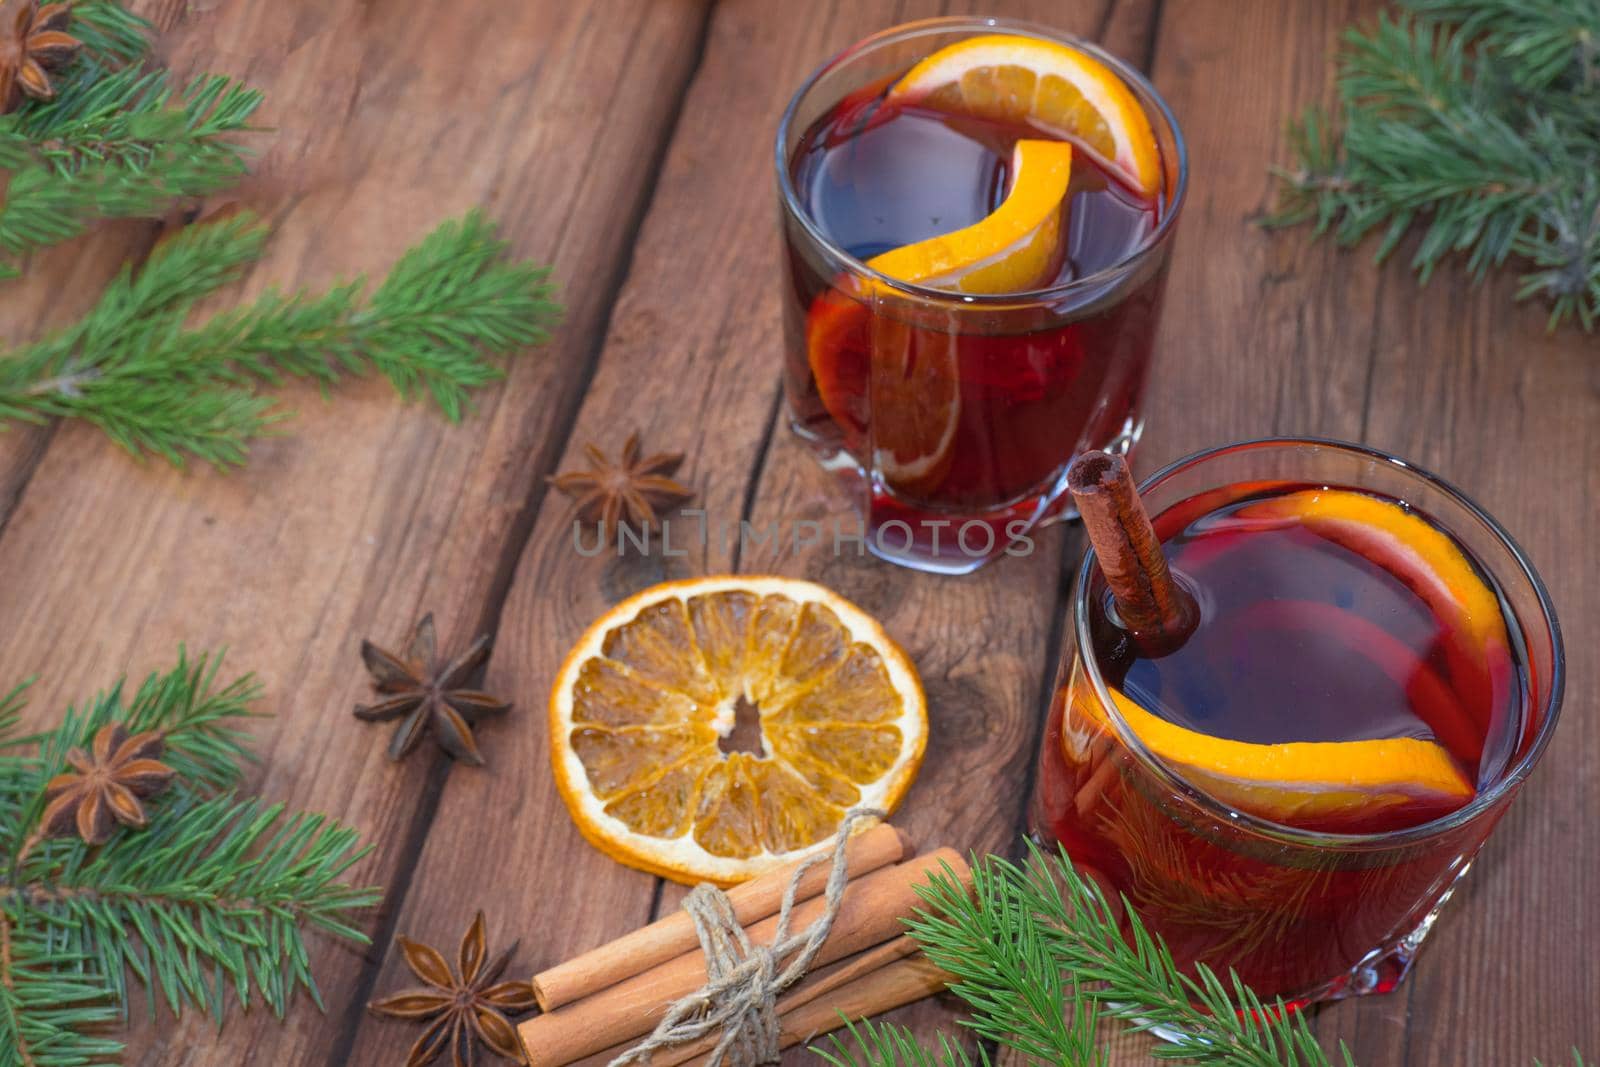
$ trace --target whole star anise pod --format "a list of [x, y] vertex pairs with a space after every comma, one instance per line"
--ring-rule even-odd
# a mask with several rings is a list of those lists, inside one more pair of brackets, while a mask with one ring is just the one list
[[484, 915], [480, 910], [459, 947], [457, 969], [454, 974], [439, 951], [401, 936], [395, 938], [410, 969], [427, 987], [411, 989], [368, 1004], [369, 1010], [381, 1016], [429, 1023], [410, 1051], [405, 1067], [423, 1067], [449, 1047], [455, 1067], [471, 1067], [476, 1061], [476, 1039], [502, 1058], [523, 1061], [514, 1027], [506, 1015], [532, 1011], [536, 1003], [531, 983], [514, 981], [496, 982], [518, 947], [517, 941], [486, 966]]
[[606, 531], [612, 531], [622, 519], [641, 530], [659, 520], [662, 510], [687, 503], [695, 497], [694, 491], [670, 478], [684, 461], [683, 453], [661, 453], [642, 458], [639, 435], [635, 432], [626, 439], [618, 462], [614, 463], [592, 443], [584, 447], [589, 463], [589, 470], [562, 472], [549, 479], [553, 486], [573, 499], [580, 517], [587, 521], [598, 521]]
[[40, 820], [45, 833], [50, 836], [67, 836], [75, 832], [89, 845], [100, 845], [110, 838], [114, 822], [140, 829], [147, 824], [141, 801], [165, 789], [175, 772], [157, 759], [163, 748], [162, 734], [153, 730], [129, 737], [123, 725], [114, 723], [102, 727], [92, 738], [90, 752], [76, 747], [67, 752], [66, 761], [76, 770], [54, 776], [46, 785], [47, 806]]
[[460, 688], [462, 684], [487, 657], [491, 643], [488, 635], [479, 636], [464, 653], [447, 663], [439, 662], [432, 613], [420, 620], [406, 654], [402, 657], [363, 640], [361, 654], [378, 692], [389, 697], [373, 705], [357, 705], [353, 714], [366, 721], [386, 721], [405, 716], [389, 745], [389, 758], [399, 761], [413, 750], [426, 729], [452, 757], [480, 766], [484, 761], [472, 734], [472, 724], [482, 717], [503, 713], [511, 707], [485, 692]]
[[12, 0], [11, 9], [0, 12], [0, 114], [14, 111], [25, 95], [37, 100], [51, 100], [56, 94], [49, 75], [65, 66], [82, 48], [81, 42], [64, 31], [71, 18], [71, 3], [52, 3], [41, 7], [37, 0]]

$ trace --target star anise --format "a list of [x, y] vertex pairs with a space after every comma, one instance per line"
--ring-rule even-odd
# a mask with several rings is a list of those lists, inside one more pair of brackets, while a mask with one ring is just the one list
[[474, 1037], [499, 1056], [521, 1062], [522, 1056], [515, 1030], [507, 1015], [531, 1011], [536, 1004], [531, 982], [521, 981], [496, 982], [518, 947], [516, 942], [486, 966], [484, 915], [480, 910], [459, 946], [457, 970], [454, 974], [439, 951], [401, 936], [395, 938], [410, 969], [427, 987], [410, 989], [368, 1004], [369, 1010], [381, 1016], [428, 1023], [411, 1049], [405, 1067], [423, 1067], [449, 1047], [455, 1067], [473, 1067], [477, 1053]]
[[65, 66], [82, 48], [81, 42], [64, 31], [71, 20], [71, 3], [52, 3], [41, 7], [37, 0], [12, 0], [12, 8], [7, 12], [0, 12], [0, 114], [16, 110], [25, 95], [37, 100], [51, 100], [56, 94], [49, 75]]
[[130, 736], [120, 723], [104, 725], [92, 738], [90, 751], [73, 747], [65, 757], [76, 772], [56, 775], [46, 785], [47, 806], [40, 821], [48, 836], [68, 836], [75, 832], [89, 845], [100, 845], [110, 838], [114, 822], [135, 828], [144, 828], [147, 819], [140, 801], [165, 789], [175, 772], [157, 759], [163, 748], [162, 734], [154, 730]]
[[614, 463], [592, 443], [585, 448], [589, 463], [589, 470], [562, 472], [549, 479], [553, 486], [573, 499], [580, 517], [587, 521], [598, 521], [607, 532], [624, 520], [637, 529], [647, 528], [659, 519], [662, 510], [687, 503], [695, 497], [694, 491], [670, 478], [684, 461], [683, 453], [661, 453], [641, 458], [639, 435], [635, 433], [627, 438], [618, 462]]
[[486, 692], [461, 688], [462, 684], [487, 657], [491, 643], [488, 635], [479, 636], [463, 654], [443, 664], [437, 654], [434, 623], [430, 612], [419, 622], [407, 652], [402, 657], [363, 640], [361, 654], [378, 692], [388, 697], [373, 705], [357, 705], [353, 714], [366, 721], [385, 721], [406, 716], [389, 744], [389, 758], [399, 761], [413, 750], [426, 729], [452, 757], [480, 766], [484, 761], [473, 736], [472, 725], [480, 718], [505, 712], [511, 707]]

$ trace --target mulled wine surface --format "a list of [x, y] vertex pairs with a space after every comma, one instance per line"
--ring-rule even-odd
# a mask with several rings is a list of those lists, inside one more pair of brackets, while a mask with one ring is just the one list
[[[1022, 138], [1061, 139], [1055, 134], [1020, 123], [1005, 123], [886, 103], [880, 95], [845, 100], [809, 131], [798, 147], [791, 167], [806, 211], [834, 243], [863, 261], [884, 252], [975, 224], [993, 212], [1005, 197], [1014, 146]], [[1044, 287], [1066, 283], [1111, 267], [1138, 250], [1153, 233], [1159, 220], [1157, 202], [1140, 196], [1081, 146], [1075, 153], [1068, 196], [1066, 237], [1057, 276]]]
[[[1497, 783], [1532, 741], [1527, 665], [1520, 632], [1493, 579], [1447, 530], [1400, 502], [1355, 490], [1300, 484], [1231, 485], [1181, 501], [1153, 521], [1172, 571], [1197, 597], [1202, 622], [1177, 651], [1146, 657], [1118, 624], [1110, 598], [1090, 600], [1090, 650], [1127, 724], [1137, 722], [1140, 740], [1171, 755], [1154, 757], [1229, 813], [1207, 812], [1142, 767], [1097, 708], [1101, 704], [1077, 656], [1065, 671], [1047, 722], [1033, 815], [1035, 831], [1062, 846], [1114, 899], [1125, 898], [1186, 969], [1201, 961], [1287, 1000], [1341, 995], [1355, 974], [1361, 991], [1384, 991], [1400, 981], [1410, 950], [1388, 952], [1389, 942], [1419, 927], [1494, 824], [1493, 817], [1442, 823], [1414, 842], [1344, 848], [1293, 843], [1232, 817], [1238, 811], [1279, 826], [1326, 834], [1391, 834], [1450, 816]], [[1361, 962], [1374, 945], [1387, 948], [1378, 964]]]
[[[1368, 555], [1260, 504], [1312, 487], [1294, 486], [1195, 515], [1203, 501], [1180, 504], [1155, 520], [1170, 565], [1200, 601], [1201, 626], [1178, 650], [1153, 659], [1140, 656], [1101, 609], [1096, 652], [1107, 679], [1143, 708], [1174, 724], [1216, 738], [1258, 744], [1412, 738], [1437, 742], [1479, 790], [1500, 776], [1516, 747], [1524, 718], [1525, 686], [1514, 659], [1485, 654], [1485, 673], [1461, 669], [1479, 649], [1461, 649], [1471, 639], [1416, 591], [1431, 578], [1379, 537]], [[1397, 828], [1385, 813], [1338, 828], [1352, 833]], [[1475, 579], [1491, 590], [1493, 582], [1474, 564]]]

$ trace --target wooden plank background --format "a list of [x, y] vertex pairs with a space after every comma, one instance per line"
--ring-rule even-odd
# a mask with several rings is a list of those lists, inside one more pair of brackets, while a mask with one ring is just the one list
[[[779, 111], [805, 72], [871, 30], [925, 15], [977, 10], [1030, 18], [1098, 39], [1151, 73], [1189, 137], [1193, 182], [1173, 266], [1139, 469], [1224, 440], [1287, 432], [1339, 436], [1394, 450], [1461, 484], [1520, 538], [1554, 591], [1572, 657], [1562, 732], [1400, 992], [1322, 1010], [1318, 1033], [1345, 1039], [1362, 1065], [1561, 1062], [1573, 1043], [1599, 1056], [1600, 688], [1591, 660], [1600, 632], [1600, 566], [1592, 530], [1600, 497], [1600, 344], [1571, 329], [1547, 336], [1539, 307], [1513, 308], [1506, 279], [1475, 289], [1454, 269], [1420, 289], [1402, 267], [1253, 225], [1272, 199], [1267, 165], [1287, 159], [1284, 119], [1332, 92], [1328, 57], [1342, 28], [1376, 3], [1314, 0], [859, 0], [805, 4], [742, 0], [329, 0], [323, 4], [142, 0], [175, 70], [234, 73], [268, 93], [256, 175], [229, 198], [268, 216], [277, 234], [245, 291], [379, 272], [440, 218], [483, 203], [523, 255], [554, 265], [567, 313], [552, 343], [520, 359], [459, 429], [374, 382], [341, 390], [336, 402], [291, 387], [291, 434], [256, 447], [247, 470], [226, 476], [136, 463], [85, 427], [9, 428], [0, 448], [0, 680], [41, 673], [31, 713], [38, 722], [118, 676], [168, 664], [177, 645], [229, 647], [233, 667], [258, 671], [268, 685], [253, 784], [276, 799], [337, 815], [379, 847], [355, 874], [388, 887], [366, 953], [320, 940], [313, 946], [327, 1011], [300, 1002], [283, 1025], [261, 1012], [234, 1016], [220, 1035], [198, 1015], [133, 1030], [129, 1064], [384, 1064], [401, 1062], [414, 1030], [364, 1014], [365, 1001], [411, 981], [389, 944], [395, 932], [451, 946], [481, 905], [497, 942], [520, 936], [519, 970], [530, 972], [675, 907], [679, 890], [608, 861], [580, 842], [550, 784], [542, 725], [543, 698], [564, 649], [606, 605], [667, 575], [768, 570], [822, 580], [879, 616], [919, 663], [933, 707], [929, 760], [900, 820], [924, 842], [1003, 851], [1016, 845], [1078, 532], [1058, 529], [1027, 559], [1005, 559], [968, 579], [931, 578], [854, 557], [774, 545], [743, 558], [712, 546], [685, 559], [582, 559], [572, 549], [566, 500], [546, 495], [544, 480], [592, 440], [612, 449], [635, 428], [650, 447], [686, 451], [684, 474], [715, 519], [761, 523], [843, 515], [846, 501], [780, 426], [778, 286], [770, 146]], [[427, 748], [400, 766], [384, 760], [385, 733], [347, 715], [367, 687], [356, 653], [361, 636], [398, 643], [427, 609], [452, 647], [485, 630], [498, 638], [485, 683], [520, 707], [481, 732], [489, 768], [458, 768]], [[19, 339], [80, 312], [119, 263], [146, 255], [160, 227], [126, 222], [42, 256], [4, 293], [0, 335]], [[928, 1033], [952, 1017], [933, 1001], [899, 1015]], [[1146, 1062], [1144, 1043], [1114, 1038], [1114, 1063]]]

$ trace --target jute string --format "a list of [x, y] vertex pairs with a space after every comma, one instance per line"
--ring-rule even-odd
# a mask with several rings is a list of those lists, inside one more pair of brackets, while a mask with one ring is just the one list
[[[781, 1025], [776, 1006], [779, 996], [805, 975], [826, 940], [837, 917], [848, 880], [846, 846], [853, 824], [866, 818], [882, 819], [886, 813], [872, 809], [851, 809], [841, 823], [830, 852], [818, 852], [799, 864], [785, 889], [771, 945], [754, 945], [736, 918], [726, 893], [705, 882], [691, 890], [682, 905], [693, 921], [706, 961], [709, 982], [701, 989], [674, 1002], [648, 1038], [634, 1048], [610, 1061], [609, 1067], [649, 1064], [652, 1053], [721, 1031], [722, 1036], [709, 1056], [709, 1067], [719, 1067], [726, 1062], [738, 1067], [775, 1063], [779, 1059]], [[804, 873], [827, 860], [833, 865], [824, 891], [825, 911], [805, 931], [791, 934], [789, 928], [797, 890]]]

